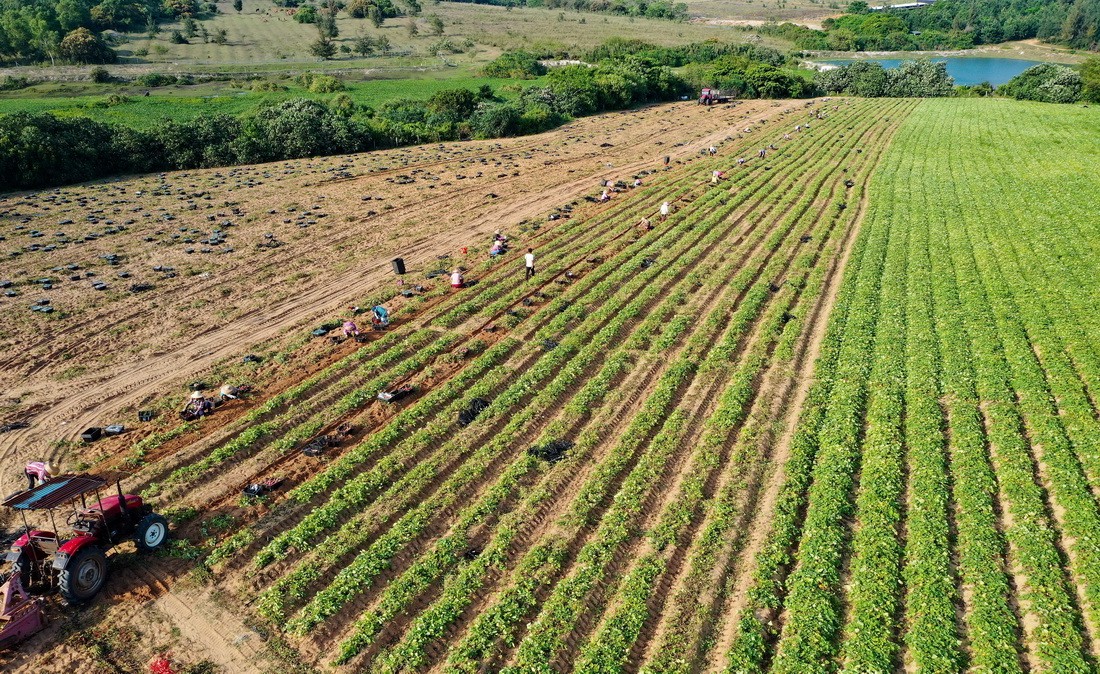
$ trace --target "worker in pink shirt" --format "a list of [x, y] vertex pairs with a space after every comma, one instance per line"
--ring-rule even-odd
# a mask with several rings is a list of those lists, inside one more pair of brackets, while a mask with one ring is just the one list
[[28, 489], [33, 489], [38, 481], [44, 482], [58, 474], [58, 469], [49, 462], [41, 462], [35, 461], [27, 464], [25, 468], [25, 474], [28, 479], [29, 484]]

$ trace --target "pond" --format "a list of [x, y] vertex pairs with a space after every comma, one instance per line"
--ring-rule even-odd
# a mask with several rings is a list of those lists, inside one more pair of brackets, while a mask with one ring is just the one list
[[[1040, 62], [1005, 58], [981, 57], [949, 57], [945, 58], [933, 58], [933, 62], [946, 62], [948, 72], [954, 79], [956, 85], [972, 85], [988, 82], [995, 86], [1004, 84], [1028, 68], [1040, 64]], [[859, 59], [877, 62], [886, 68], [895, 68], [905, 60], [914, 60], [910, 59], [874, 58], [876, 59]], [[838, 66], [853, 62], [853, 60], [824, 60], [818, 62]]]

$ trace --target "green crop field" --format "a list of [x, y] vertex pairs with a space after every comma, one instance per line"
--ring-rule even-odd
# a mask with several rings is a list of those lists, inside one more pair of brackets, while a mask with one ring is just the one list
[[[729, 660], [730, 671], [757, 671], [772, 660], [771, 637], [779, 636], [771, 672], [810, 672], [807, 663], [838, 663], [847, 671], [892, 671], [903, 665], [922, 671], [1092, 671], [1100, 621], [1100, 471], [1098, 403], [1100, 397], [1100, 221], [1096, 205], [1100, 196], [1100, 115], [1093, 109], [993, 101], [938, 101], [923, 102], [903, 125], [872, 179], [869, 210], [833, 317], [811, 397], [818, 402], [804, 411], [777, 517], [755, 575], [753, 599], [743, 610], [739, 640]], [[781, 627], [758, 618], [774, 606], [785, 612]], [[784, 566], [793, 552], [795, 563], [788, 577]]]

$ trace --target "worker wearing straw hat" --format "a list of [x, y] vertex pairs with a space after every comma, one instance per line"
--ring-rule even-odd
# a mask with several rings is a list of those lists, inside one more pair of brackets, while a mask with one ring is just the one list
[[35, 461], [27, 464], [25, 468], [25, 474], [28, 479], [28, 489], [33, 489], [36, 485], [36, 481], [44, 482], [60, 473], [59, 467], [49, 462], [43, 462]]

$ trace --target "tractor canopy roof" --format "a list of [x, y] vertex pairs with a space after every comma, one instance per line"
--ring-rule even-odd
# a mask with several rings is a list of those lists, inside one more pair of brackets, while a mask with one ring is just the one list
[[108, 482], [102, 478], [85, 474], [54, 477], [33, 488], [16, 494], [3, 501], [1, 505], [19, 510], [47, 510], [55, 508], [83, 495], [105, 486]]

